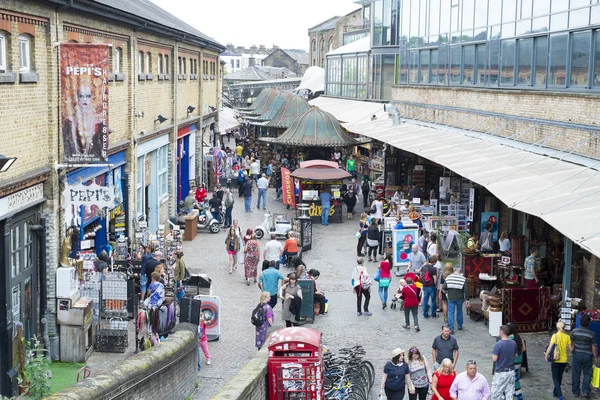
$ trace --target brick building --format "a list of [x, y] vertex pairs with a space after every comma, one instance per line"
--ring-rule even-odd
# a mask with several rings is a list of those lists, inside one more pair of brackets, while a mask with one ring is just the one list
[[305, 52], [280, 49], [281, 48], [275, 48], [268, 56], [263, 59], [263, 66], [278, 67], [286, 68], [299, 76], [303, 75], [306, 70], [309, 66], [309, 54]]
[[[213, 129], [218, 116], [212, 109], [218, 109], [222, 69], [219, 58], [223, 46], [149, 2], [104, 0], [92, 2], [53, 0], [26, 1], [6, 0], [0, 6], [0, 98], [0, 118], [3, 123], [0, 142], [0, 154], [18, 159], [7, 172], [0, 173], [0, 232], [5, 239], [0, 242], [0, 272], [4, 278], [0, 304], [0, 395], [16, 395], [18, 359], [13, 357], [17, 321], [22, 324], [24, 337], [28, 338], [42, 333], [41, 318], [47, 317], [49, 334], [56, 332], [55, 316], [56, 308], [55, 277], [61, 252], [72, 237], [77, 244], [91, 230], [95, 230], [96, 240], [90, 251], [100, 252], [115, 235], [113, 219], [122, 212], [126, 215], [126, 235], [132, 239], [137, 220], [146, 220], [152, 229], [175, 213], [177, 201], [189, 187], [190, 181], [202, 175], [202, 133]], [[109, 121], [110, 135], [107, 164], [100, 166], [54, 167], [62, 162], [58, 52], [60, 43], [97, 43], [110, 45]], [[75, 212], [78, 222], [66, 221], [63, 214], [64, 200], [60, 194], [66, 186], [79, 181], [113, 186], [119, 190], [118, 204], [97, 214]]]

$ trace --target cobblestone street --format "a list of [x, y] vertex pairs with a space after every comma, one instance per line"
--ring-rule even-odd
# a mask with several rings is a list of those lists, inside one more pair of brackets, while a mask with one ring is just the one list
[[[376, 367], [376, 390], [381, 377], [381, 371], [393, 348], [400, 347], [406, 350], [415, 344], [431, 359], [431, 346], [434, 336], [439, 335], [443, 318], [423, 319], [420, 312], [421, 332], [407, 331], [402, 328], [404, 317], [400, 310], [382, 309], [375, 286], [372, 290], [371, 317], [357, 317], [355, 311], [355, 299], [350, 286], [351, 272], [355, 264], [355, 254], [357, 217], [352, 221], [344, 220], [344, 224], [331, 224], [326, 227], [317, 224], [313, 225], [313, 248], [303, 256], [308, 267], [320, 270], [319, 289], [325, 292], [329, 302], [329, 317], [317, 317], [314, 324], [308, 326], [322, 331], [324, 343], [334, 352], [341, 347], [363, 344], [367, 352], [367, 357]], [[256, 350], [254, 346], [254, 328], [250, 322], [251, 311], [258, 301], [259, 291], [256, 285], [246, 286], [243, 275], [243, 266], [239, 266], [233, 275], [228, 274], [227, 257], [223, 243], [225, 236], [224, 231], [217, 235], [202, 231], [193, 242], [184, 242], [186, 262], [192, 273], [206, 272], [213, 281], [214, 295], [219, 296], [222, 302], [221, 324], [222, 328], [220, 340], [209, 343], [212, 365], [204, 365], [199, 375], [199, 389], [195, 395], [195, 399], [208, 399], [251, 358]], [[482, 321], [475, 322], [466, 317], [463, 330], [455, 332], [460, 348], [458, 372], [464, 371], [467, 359], [477, 360], [479, 372], [486, 376], [491, 385], [492, 373], [491, 350], [495, 341]], [[530, 370], [522, 375], [523, 392], [526, 399], [551, 399], [552, 382], [550, 366], [542, 357], [549, 334], [522, 334], [527, 343]], [[252, 213], [244, 213], [242, 200], [236, 197], [233, 216], [239, 220], [243, 231], [258, 225], [263, 217], [263, 212], [254, 208]], [[274, 191], [269, 188], [267, 210], [278, 213], [285, 213], [285, 207], [274, 199]], [[564, 374], [563, 391], [565, 398], [570, 398], [570, 371]], [[275, 330], [283, 327], [280, 305], [276, 310]], [[375, 274], [375, 263], [367, 263], [371, 277]], [[394, 277], [391, 288], [396, 288], [398, 278]], [[292, 212], [288, 210], [288, 217], [293, 217]], [[263, 238], [261, 247], [267, 242]], [[375, 399], [377, 390], [372, 392]], [[290, 270], [281, 271], [285, 274]]]

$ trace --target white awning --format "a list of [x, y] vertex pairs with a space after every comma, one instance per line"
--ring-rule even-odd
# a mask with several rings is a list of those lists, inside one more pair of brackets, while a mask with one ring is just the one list
[[223, 107], [219, 113], [219, 132], [223, 135], [236, 128], [239, 127], [240, 124], [236, 117], [237, 117], [237, 111], [231, 108], [227, 107]]
[[387, 143], [397, 148], [411, 152], [444, 166], [464, 177], [485, 187], [507, 205], [512, 208], [541, 218], [575, 243], [599, 257], [600, 255], [600, 160], [569, 155], [570, 163], [561, 159], [565, 154], [560, 151], [513, 141], [505, 138], [439, 125], [409, 121], [395, 125], [381, 104], [341, 99], [320, 97], [310, 102], [337, 117], [349, 131]]
[[359, 39], [348, 44], [335, 49], [327, 53], [326, 52], [326, 56], [340, 55], [345, 54], [362, 53], [370, 51], [371, 47], [370, 36], [366, 36], [366, 37]]

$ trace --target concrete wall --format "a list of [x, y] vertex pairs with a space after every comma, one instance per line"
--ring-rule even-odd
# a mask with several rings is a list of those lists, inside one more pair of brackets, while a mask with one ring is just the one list
[[195, 325], [185, 323], [177, 326], [176, 332], [172, 334], [163, 342], [158, 345], [131, 357], [126, 360], [109, 374], [103, 374], [89, 378], [65, 389], [46, 398], [48, 400], [94, 400], [117, 399], [167, 399], [172, 400], [185, 399], [194, 391], [196, 383], [197, 355], [197, 335]]
[[237, 374], [227, 382], [211, 400], [263, 400], [267, 398], [267, 363], [268, 355], [267, 348], [263, 347], [256, 355], [256, 356], [243, 366]]

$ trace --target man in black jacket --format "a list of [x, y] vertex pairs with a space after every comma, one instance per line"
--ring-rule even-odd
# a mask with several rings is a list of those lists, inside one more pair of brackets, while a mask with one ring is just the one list
[[220, 221], [220, 211], [222, 202], [223, 201], [219, 198], [217, 193], [213, 193], [213, 197], [209, 200], [209, 203], [210, 211], [213, 217], [218, 221]]
[[[142, 269], [141, 274], [146, 276], [146, 282], [151, 282], [151, 275], [154, 271], [157, 266], [161, 263], [162, 257], [162, 252], [158, 250], [153, 253], [153, 258], [149, 260], [144, 264], [142, 264]], [[141, 300], [143, 301], [146, 293], [142, 291], [141, 296]]]

